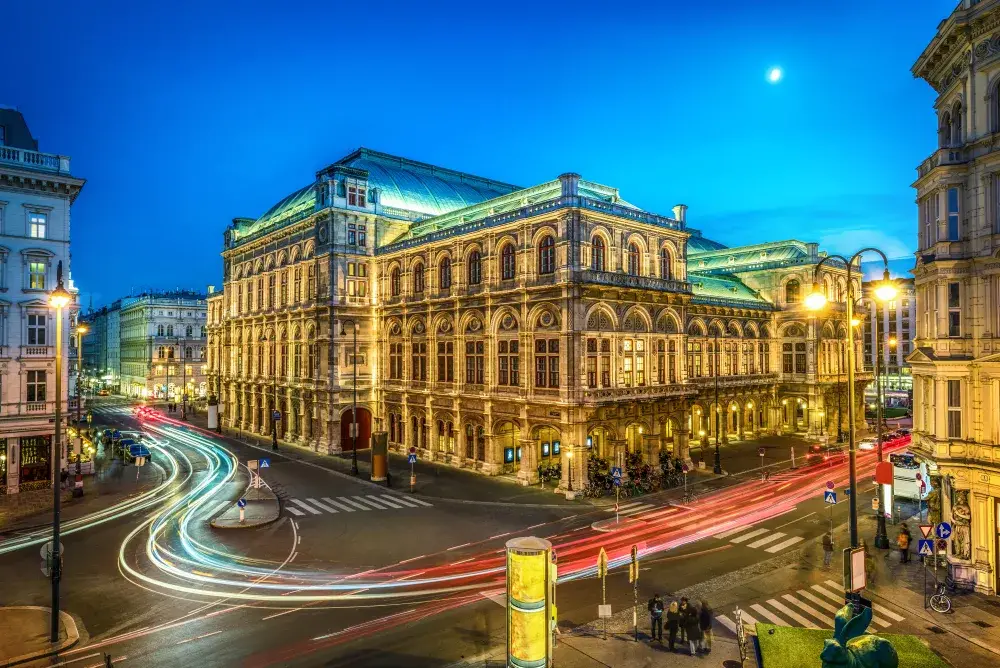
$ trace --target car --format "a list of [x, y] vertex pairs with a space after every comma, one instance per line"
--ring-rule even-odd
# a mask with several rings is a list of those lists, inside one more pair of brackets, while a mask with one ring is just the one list
[[97, 392], [98, 396], [108, 396], [110, 395], [110, 391], [108, 389], [104, 389], [102, 388]]
[[877, 446], [877, 440], [872, 438], [867, 438], [860, 441], [857, 446], [858, 450], [869, 451], [874, 450]]

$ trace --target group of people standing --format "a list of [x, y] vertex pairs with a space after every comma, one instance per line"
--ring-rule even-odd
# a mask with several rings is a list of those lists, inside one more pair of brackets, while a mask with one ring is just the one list
[[651, 627], [651, 642], [663, 642], [663, 627], [665, 619], [668, 635], [668, 647], [670, 651], [683, 651], [686, 644], [691, 655], [710, 652], [713, 638], [712, 629], [713, 612], [705, 600], [701, 600], [699, 604], [693, 603], [686, 597], [671, 601], [668, 606], [657, 592], [648, 602]]

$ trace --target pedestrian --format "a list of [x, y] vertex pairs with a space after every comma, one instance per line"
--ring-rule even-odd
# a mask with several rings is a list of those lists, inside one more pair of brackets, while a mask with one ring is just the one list
[[662, 628], [664, 604], [658, 592], [648, 602], [647, 607], [650, 615], [651, 635], [650, 642], [657, 641], [662, 642]]
[[710, 653], [712, 647], [713, 633], [712, 629], [713, 615], [713, 611], [703, 598], [700, 603], [699, 620], [699, 626], [703, 635], [702, 648], [704, 654]]
[[688, 599], [687, 597], [681, 597], [678, 610], [679, 616], [679, 622], [680, 642], [683, 644], [687, 642], [687, 619], [691, 612]]
[[897, 540], [897, 546], [900, 552], [900, 563], [909, 563], [909, 555], [910, 535], [904, 523], [901, 527]]
[[699, 653], [703, 646], [702, 641], [703, 637], [699, 617], [699, 613], [694, 606], [689, 606], [687, 615], [684, 618], [683, 624], [687, 635], [690, 656], [694, 656]]
[[669, 606], [666, 615], [669, 649], [671, 652], [675, 651], [675, 646], [681, 618], [677, 601], [672, 601]]
[[823, 537], [824, 565], [825, 568], [829, 568], [831, 564], [834, 547], [833, 539], [831, 531], [827, 531]]
[[866, 587], [872, 587], [875, 583], [875, 562], [874, 555], [869, 552], [866, 541], [862, 538], [860, 545], [864, 552], [864, 565], [866, 577]]

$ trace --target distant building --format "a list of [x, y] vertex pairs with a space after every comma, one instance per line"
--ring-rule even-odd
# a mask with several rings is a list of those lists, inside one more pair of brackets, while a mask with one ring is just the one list
[[120, 386], [121, 378], [120, 349], [120, 325], [119, 316], [122, 301], [118, 300], [111, 305], [92, 310], [80, 317], [80, 321], [86, 324], [89, 330], [83, 338], [84, 376], [86, 384], [93, 390], [106, 389], [117, 391]]
[[917, 168], [915, 187], [918, 215], [915, 278], [918, 306], [916, 347], [908, 359], [914, 370], [914, 450], [931, 465], [931, 487], [939, 492], [941, 518], [954, 526], [946, 554], [953, 579], [984, 594], [996, 594], [1000, 588], [998, 517], [1000, 513], [1000, 146], [996, 141], [1000, 117], [1000, 0], [962, 0], [937, 27], [932, 39], [912, 68], [913, 75], [927, 82], [937, 95], [933, 105], [939, 145]]
[[[63, 265], [64, 286], [75, 298], [63, 315], [62, 340], [64, 352], [69, 358], [70, 326], [77, 313], [76, 290], [70, 277], [70, 209], [85, 182], [71, 175], [69, 157], [40, 152], [23, 116], [16, 110], [0, 107], [0, 455], [0, 494], [50, 487], [53, 470], [51, 453], [54, 434], [54, 414], [57, 398], [65, 408], [70, 388], [70, 365], [63, 369], [62, 397], [54, 396], [56, 313], [48, 305], [48, 295], [56, 287], [58, 263]], [[62, 460], [66, 461], [66, 444], [62, 448]]]
[[121, 393], [131, 397], [180, 400], [183, 391], [189, 400], [206, 396], [206, 320], [207, 308], [205, 295], [187, 291], [146, 294], [122, 298], [118, 317], [120, 325], [118, 339], [121, 364]]
[[907, 356], [912, 352], [916, 335], [916, 295], [913, 279], [896, 279], [899, 292], [896, 298], [884, 304], [880, 304], [873, 294], [874, 282], [863, 283], [863, 290], [866, 301], [863, 310], [866, 314], [864, 321], [864, 342], [865, 368], [874, 373], [877, 360], [878, 345], [881, 345], [881, 368], [879, 372], [886, 399], [892, 404], [908, 398], [912, 388], [912, 376]]

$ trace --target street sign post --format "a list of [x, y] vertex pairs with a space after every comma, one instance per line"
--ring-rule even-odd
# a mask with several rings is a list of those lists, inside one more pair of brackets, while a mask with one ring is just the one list
[[615, 512], [617, 525], [620, 521], [619, 512], [620, 488], [622, 480], [622, 471], [620, 467], [612, 467], [611, 472], [612, 480], [615, 487], [616, 495]]
[[952, 532], [952, 528], [950, 524], [946, 522], [942, 522], [935, 527], [935, 536], [940, 539], [947, 539], [951, 536]]
[[408, 456], [408, 463], [413, 464], [417, 463], [416, 462], [417, 458], [415, 454], [411, 454], [409, 455]]
[[827, 481], [826, 484], [826, 488], [830, 490], [834, 490], [835, 488], [835, 483], [832, 481]]
[[411, 446], [409, 449], [408, 460], [411, 467], [410, 486], [410, 490], [412, 494], [415, 490], [416, 478], [415, 473], [414, 466], [417, 460], [416, 448]]
[[597, 564], [597, 573], [601, 583], [601, 592], [602, 596], [601, 603], [599, 607], [599, 617], [604, 619], [604, 639], [607, 640], [607, 618], [611, 616], [610, 611], [610, 606], [606, 606], [606, 579], [608, 567], [608, 558], [605, 549], [601, 547], [598, 555]]
[[241, 498], [238, 500], [238, 504], [240, 516], [240, 523], [245, 523], [245, 512], [246, 502], [245, 498]]
[[634, 637], [635, 641], [638, 641], [638, 632], [637, 615], [638, 605], [637, 590], [639, 575], [639, 568], [638, 549], [636, 545], [631, 546], [631, 557], [629, 575], [629, 579], [633, 586], [633, 593], [634, 597], [633, 606], [633, 615]]
[[828, 490], [824, 492], [824, 502], [828, 504], [837, 504], [837, 494], [833, 491]]
[[878, 497], [873, 497], [872, 500], [872, 508], [875, 512], [879, 510], [879, 501]]
[[272, 419], [275, 421], [280, 421], [281, 419], [281, 412], [278, 410], [273, 410], [272, 413]]

